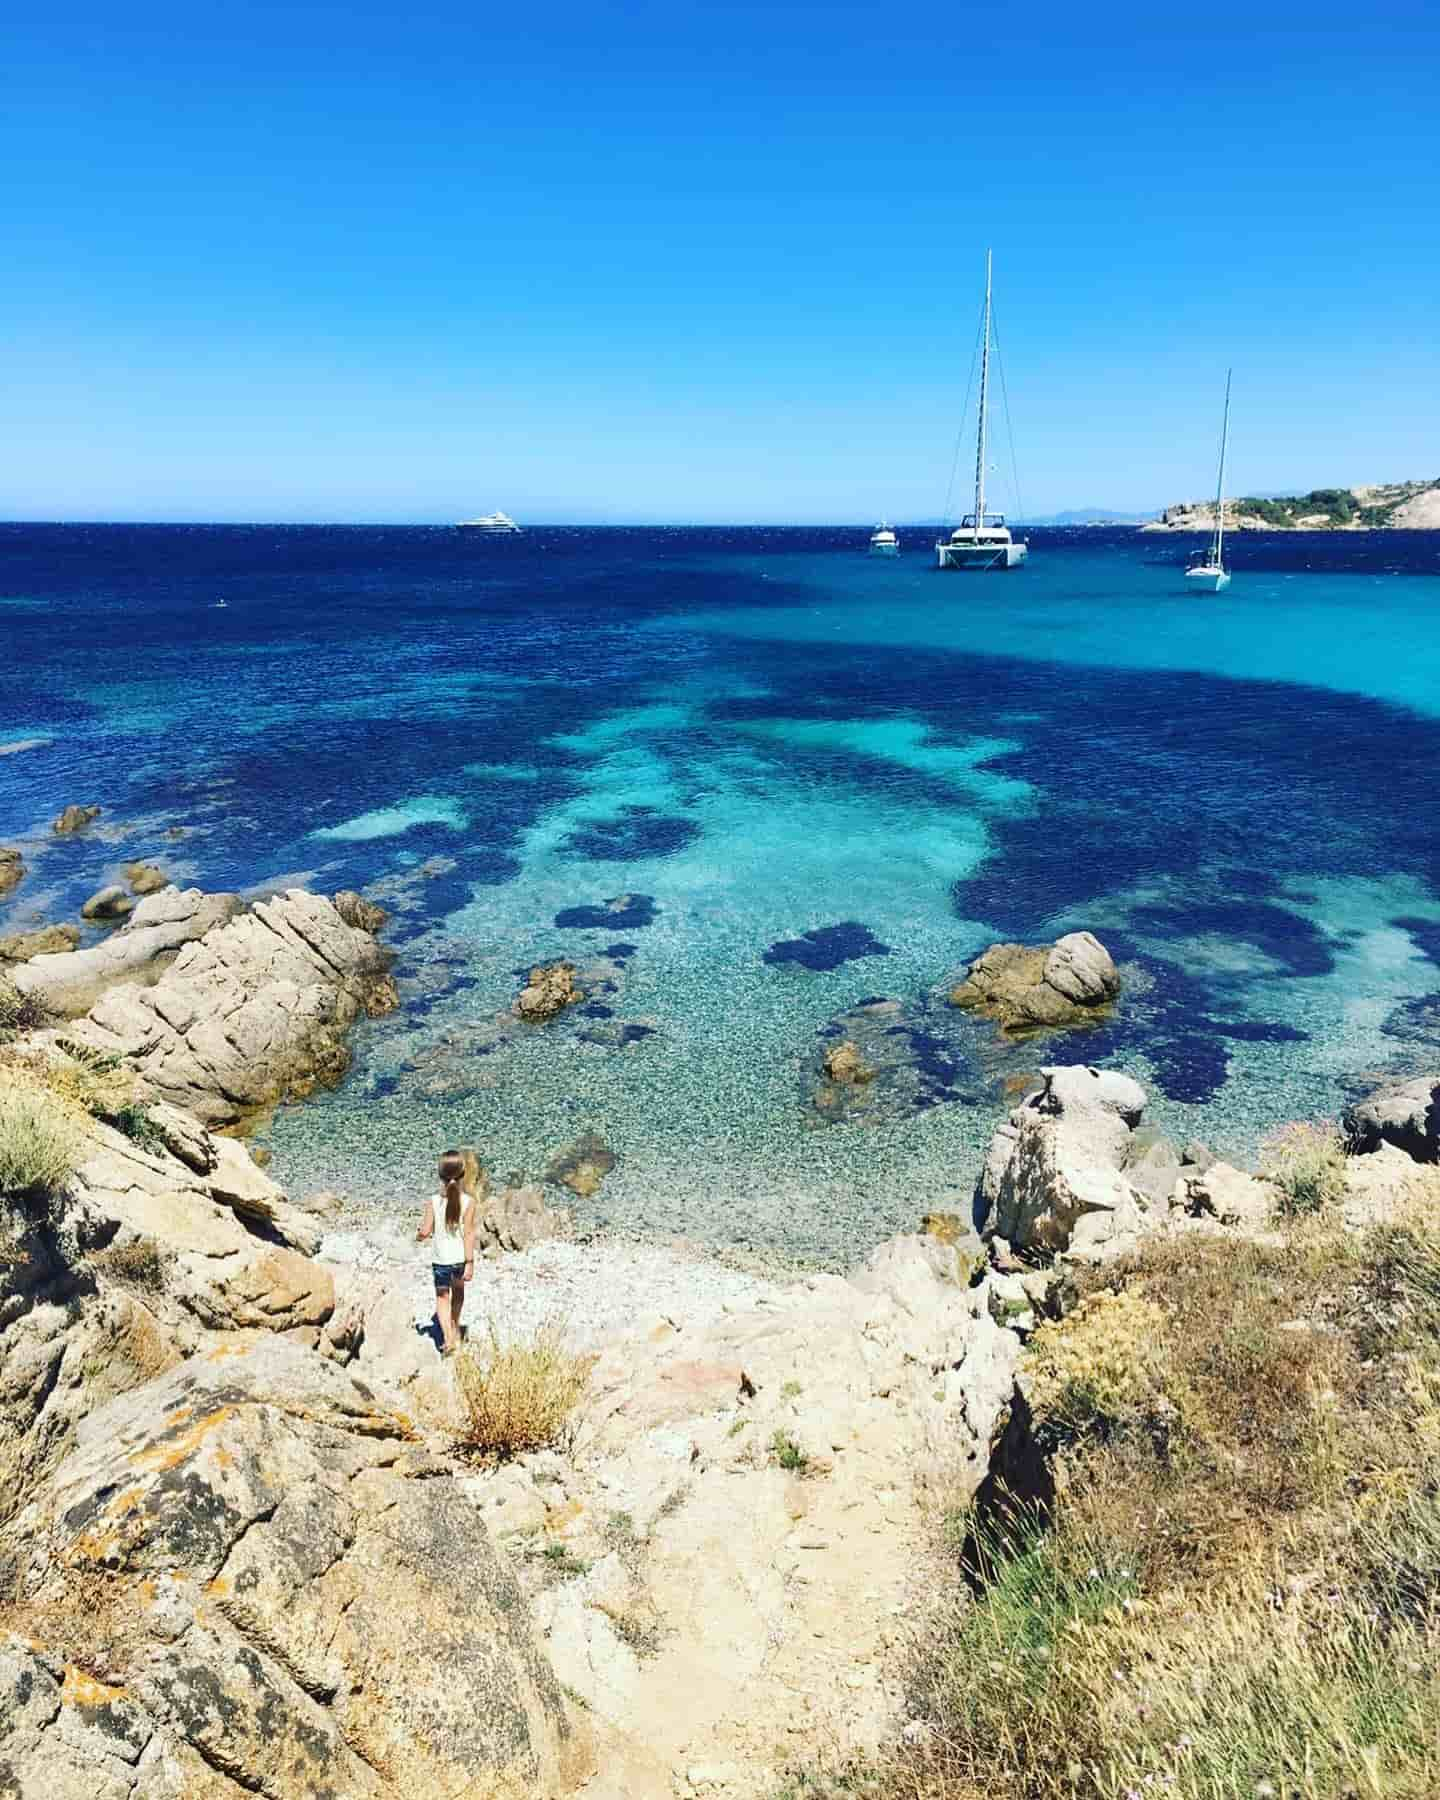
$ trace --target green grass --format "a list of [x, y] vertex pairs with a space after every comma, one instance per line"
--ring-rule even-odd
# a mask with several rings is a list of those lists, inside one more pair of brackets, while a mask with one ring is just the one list
[[770, 1454], [779, 1467], [786, 1471], [804, 1475], [808, 1471], [810, 1458], [794, 1437], [778, 1429], [772, 1436], [769, 1447]]

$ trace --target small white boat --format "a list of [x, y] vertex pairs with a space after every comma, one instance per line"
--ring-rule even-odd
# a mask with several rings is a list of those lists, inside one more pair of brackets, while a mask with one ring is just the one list
[[1224, 487], [1232, 371], [1228, 371], [1216, 503], [1216, 525], [1211, 544], [1208, 549], [1199, 553], [1184, 573], [1187, 591], [1220, 592], [1229, 585], [1231, 577], [1223, 562], [1223, 545], [1225, 514]]
[[898, 536], [883, 520], [870, 537], [869, 544], [869, 554], [873, 556], [893, 557], [899, 554]]
[[992, 299], [991, 294], [992, 255], [988, 250], [977, 440], [974, 509], [946, 539], [942, 538], [935, 544], [939, 569], [1009, 570], [1024, 565], [1028, 555], [1028, 544], [1013, 538], [1002, 514], [986, 512], [985, 493]]
[[496, 534], [518, 534], [522, 530], [510, 517], [500, 510], [489, 515], [457, 522], [457, 529]]

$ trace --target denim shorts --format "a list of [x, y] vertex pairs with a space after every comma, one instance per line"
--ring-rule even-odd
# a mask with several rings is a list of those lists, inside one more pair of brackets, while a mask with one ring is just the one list
[[433, 1264], [434, 1285], [437, 1293], [463, 1284], [465, 1264], [457, 1263], [454, 1264]]

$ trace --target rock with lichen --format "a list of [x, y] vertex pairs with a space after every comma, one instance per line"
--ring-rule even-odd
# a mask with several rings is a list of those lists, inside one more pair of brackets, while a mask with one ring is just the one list
[[993, 945], [971, 964], [964, 980], [948, 995], [952, 1005], [993, 1018], [1005, 1034], [1016, 1034], [1095, 1023], [1119, 994], [1121, 980], [1108, 950], [1089, 932], [1070, 933], [1046, 948], [1010, 943]]

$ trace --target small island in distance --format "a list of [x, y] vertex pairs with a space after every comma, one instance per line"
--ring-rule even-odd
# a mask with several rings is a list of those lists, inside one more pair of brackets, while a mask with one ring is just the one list
[[[1440, 529], [1440, 479], [1390, 484], [1316, 489], [1301, 495], [1226, 499], [1226, 530], [1251, 531], [1355, 531], [1375, 529]], [[1174, 504], [1140, 528], [1147, 531], [1211, 531], [1215, 525], [1215, 502], [1205, 501]]]

